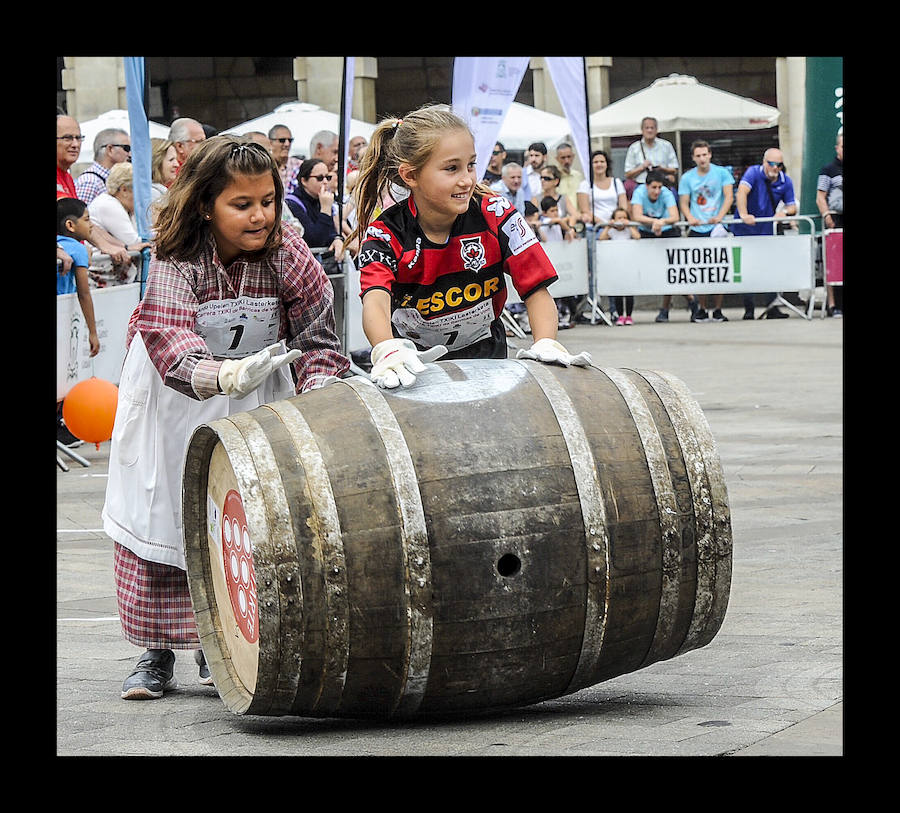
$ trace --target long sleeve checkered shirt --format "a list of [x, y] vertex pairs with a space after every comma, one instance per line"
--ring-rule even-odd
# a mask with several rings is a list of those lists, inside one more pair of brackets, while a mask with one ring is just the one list
[[306, 244], [293, 229], [285, 225], [282, 246], [267, 259], [250, 261], [240, 258], [226, 270], [219, 258], [211, 235], [200, 257], [192, 261], [162, 260], [152, 257], [144, 297], [130, 317], [125, 346], [140, 332], [150, 358], [167, 386], [195, 399], [203, 400], [219, 393], [218, 376], [221, 361], [214, 358], [205, 342], [194, 330], [198, 307], [204, 302], [238, 297], [238, 292], [247, 297], [280, 298], [283, 305], [279, 339], [285, 339], [288, 349], [299, 349], [303, 354], [293, 362], [298, 393], [321, 386], [330, 375], [339, 377], [349, 369], [349, 361], [341, 352], [335, 329], [332, 285]]
[[81, 173], [75, 181], [76, 196], [87, 204], [91, 203], [97, 196], [107, 191], [106, 186], [106, 182], [111, 170], [104, 167], [95, 161], [91, 165], [88, 169]]

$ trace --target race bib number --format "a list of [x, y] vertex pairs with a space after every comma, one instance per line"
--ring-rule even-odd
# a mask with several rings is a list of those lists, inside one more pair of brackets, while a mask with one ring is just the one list
[[227, 358], [242, 358], [278, 341], [280, 322], [280, 301], [275, 298], [261, 298], [244, 297], [233, 300], [216, 300], [203, 303], [198, 308], [194, 331], [205, 340], [210, 350], [215, 356]]
[[493, 302], [488, 298], [468, 309], [425, 320], [416, 308], [398, 308], [393, 312], [391, 320], [403, 337], [409, 339], [422, 346], [431, 347], [440, 344], [446, 346], [451, 352], [491, 336], [490, 326], [494, 319]]

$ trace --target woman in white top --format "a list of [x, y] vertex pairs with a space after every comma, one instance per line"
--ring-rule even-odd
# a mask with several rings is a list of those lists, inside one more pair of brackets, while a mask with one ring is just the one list
[[[91, 222], [98, 224], [116, 239], [122, 242], [127, 252], [140, 251], [151, 244], [140, 239], [134, 219], [133, 169], [131, 163], [126, 161], [113, 166], [106, 181], [107, 191], [97, 196], [88, 206]], [[120, 267], [114, 266], [115, 280], [109, 281], [128, 282], [133, 281], [137, 270], [129, 260], [128, 266]]]
[[610, 163], [608, 154], [600, 149], [591, 154], [593, 177], [593, 195], [587, 179], [580, 184], [576, 192], [579, 219], [586, 224], [604, 225], [610, 221], [616, 208], [624, 208], [627, 212], [629, 206], [623, 182], [609, 175]]

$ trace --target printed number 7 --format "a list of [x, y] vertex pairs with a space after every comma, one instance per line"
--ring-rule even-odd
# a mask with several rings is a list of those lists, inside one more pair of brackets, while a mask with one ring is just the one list
[[236, 349], [240, 342], [240, 340], [244, 331], [244, 325], [231, 326], [230, 330], [234, 331], [235, 333], [231, 346], [230, 345], [229, 350], [232, 350]]
[[453, 331], [445, 335], [446, 339], [445, 344], [448, 345], [452, 345], [458, 335], [459, 331]]

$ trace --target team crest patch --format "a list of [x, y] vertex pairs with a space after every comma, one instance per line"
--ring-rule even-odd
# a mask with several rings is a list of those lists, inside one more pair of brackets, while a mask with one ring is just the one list
[[470, 238], [462, 238], [460, 253], [463, 260], [465, 270], [477, 272], [486, 265], [485, 251], [481, 241], [481, 236]]

